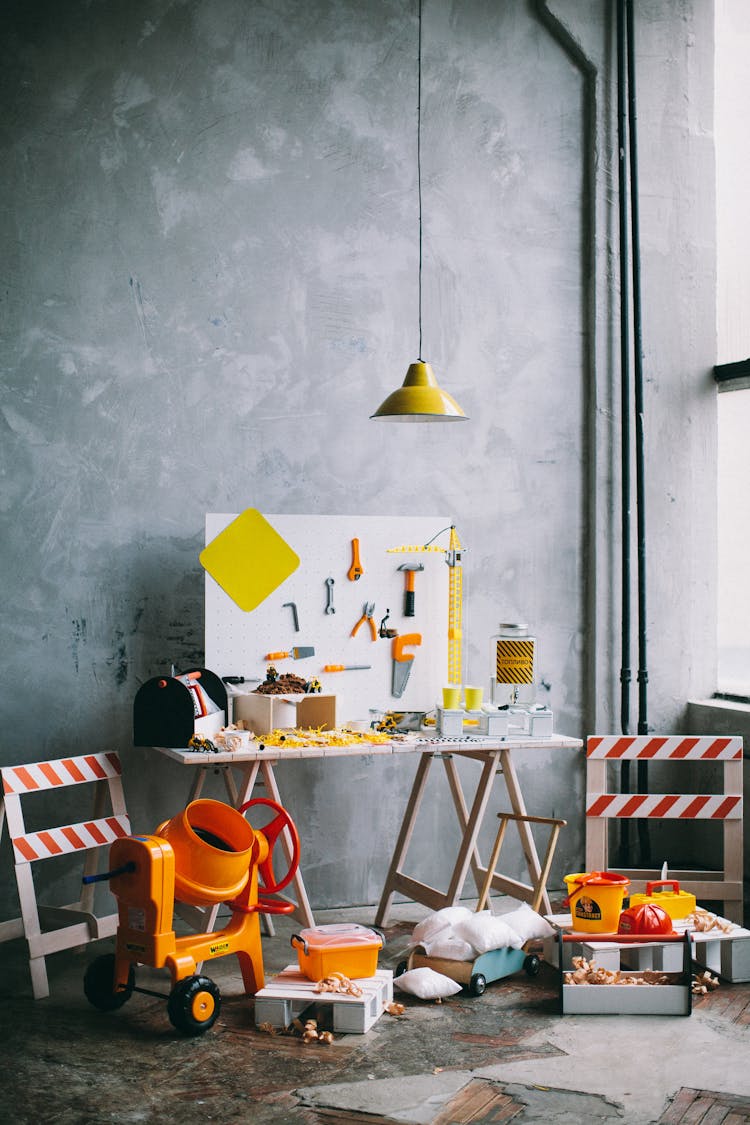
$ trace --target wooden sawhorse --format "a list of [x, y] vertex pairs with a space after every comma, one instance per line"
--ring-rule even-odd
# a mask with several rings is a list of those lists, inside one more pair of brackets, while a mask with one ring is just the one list
[[[543, 871], [530, 827], [533, 820], [528, 816], [513, 760], [515, 751], [582, 747], [581, 741], [560, 735], [545, 739], [497, 740], [474, 740], [443, 745], [433, 744], [419, 745], [420, 759], [375, 919], [375, 925], [384, 925], [396, 892], [435, 910], [457, 904], [470, 869], [478, 892], [494, 890], [526, 902], [540, 901], [546, 914], [552, 911], [542, 877]], [[434, 761], [441, 761], [445, 771], [462, 834], [461, 841], [447, 890], [443, 892], [406, 874], [403, 865], [410, 845], [429, 774]], [[519, 881], [483, 865], [477, 849], [477, 841], [498, 775], [502, 775], [518, 830], [531, 883]], [[467, 805], [454, 758], [470, 758], [480, 763], [482, 768], [470, 809]], [[541, 884], [541, 897], [536, 893]]]

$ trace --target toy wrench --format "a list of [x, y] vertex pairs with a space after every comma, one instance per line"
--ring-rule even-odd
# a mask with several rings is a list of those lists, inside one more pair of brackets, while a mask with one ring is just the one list
[[352, 541], [352, 563], [347, 575], [348, 579], [352, 581], [358, 580], [364, 572], [363, 568], [360, 561], [359, 550], [359, 539], [355, 537]]

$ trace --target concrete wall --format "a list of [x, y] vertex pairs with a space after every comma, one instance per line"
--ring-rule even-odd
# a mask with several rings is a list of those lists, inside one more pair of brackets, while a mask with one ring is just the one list
[[[2, 308], [3, 762], [14, 763], [109, 747], [122, 751], [132, 822], [145, 831], [183, 805], [189, 782], [179, 768], [130, 745], [132, 697], [147, 677], [203, 659], [203, 575], [198, 559], [206, 510], [420, 515], [451, 511], [466, 549], [466, 667], [471, 679], [487, 682], [487, 640], [500, 620], [526, 619], [539, 637], [542, 673], [560, 732], [616, 729], [619, 721], [619, 425], [612, 7], [599, 1], [425, 0], [423, 33], [424, 355], [472, 419], [454, 427], [391, 426], [367, 419], [417, 354], [416, 6], [402, 1], [133, 0], [129, 5], [36, 2], [7, 4], [2, 41]], [[685, 700], [713, 689], [715, 646], [714, 395], [708, 372], [714, 361], [713, 5], [702, 0], [637, 0], [637, 21], [649, 534], [650, 724], [664, 730], [680, 724]], [[315, 906], [376, 901], [415, 763], [400, 763], [287, 768], [284, 794], [302, 829], [308, 887]], [[554, 874], [579, 869], [583, 854], [581, 755], [548, 752], [525, 759], [520, 772], [530, 807], [569, 818]], [[436, 787], [414, 861], [441, 879], [456, 835], [449, 795]], [[4, 898], [13, 911], [8, 848], [3, 844]]]

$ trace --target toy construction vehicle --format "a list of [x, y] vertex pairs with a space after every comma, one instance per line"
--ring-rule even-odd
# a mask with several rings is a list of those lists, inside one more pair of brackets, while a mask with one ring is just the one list
[[[120, 908], [115, 953], [101, 956], [90, 964], [84, 978], [84, 994], [95, 1007], [106, 1012], [122, 1007], [136, 990], [153, 995], [153, 991], [135, 987], [135, 970], [138, 965], [169, 969], [172, 987], [167, 998], [167, 1015], [175, 1028], [193, 1037], [204, 1033], [214, 1024], [221, 1007], [220, 991], [212, 980], [196, 970], [199, 963], [232, 953], [238, 957], [246, 994], [251, 995], [265, 986], [258, 914], [291, 913], [294, 903], [268, 897], [282, 890], [292, 880], [299, 864], [300, 840], [290, 815], [277, 803], [258, 797], [236, 810], [222, 802], [204, 799], [193, 802], [150, 835], [123, 837], [110, 847], [111, 871], [94, 879], [108, 879]], [[228, 925], [220, 931], [176, 936], [173, 926], [175, 900], [204, 909], [225, 902], [232, 911]], [[271, 862], [274, 845], [284, 830], [291, 840], [291, 861], [285, 877], [276, 880]], [[271, 809], [272, 819], [262, 830], [255, 830], [242, 814], [259, 805]], [[265, 892], [259, 893], [259, 875]]]

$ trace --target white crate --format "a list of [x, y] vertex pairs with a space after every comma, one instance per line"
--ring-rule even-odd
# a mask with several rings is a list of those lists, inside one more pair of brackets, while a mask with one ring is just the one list
[[[692, 931], [690, 936], [693, 960], [696, 965], [717, 975], [729, 982], [737, 983], [750, 981], [750, 931], [720, 917], [719, 922], [732, 928], [726, 933], [718, 929], [704, 933]], [[676, 946], [656, 942], [626, 947], [610, 943], [596, 943], [596, 935], [591, 935], [591, 939], [585, 943], [583, 954], [588, 960], [595, 960], [600, 967], [616, 971], [622, 965], [641, 970], [675, 971]], [[557, 966], [559, 945], [555, 937], [544, 939], [544, 960]], [[571, 915], [549, 915], [548, 920], [563, 929], [570, 929], [572, 925]], [[578, 950], [569, 944], [563, 947], [564, 968], [570, 969], [573, 952]], [[676, 932], [683, 933], [687, 927], [685, 920], [675, 920], [673, 924]], [[620, 959], [620, 951], [627, 948], [627, 953]]]
[[732, 930], [728, 933], [717, 931], [703, 933], [693, 932], [691, 938], [693, 957], [696, 964], [720, 976], [730, 982], [750, 982], [750, 931], [721, 919], [724, 923], [732, 926]]
[[286, 1028], [308, 1008], [314, 1005], [332, 1007], [333, 1032], [362, 1034], [368, 1031], [382, 1014], [385, 1006], [393, 1000], [393, 974], [391, 970], [377, 970], [373, 977], [358, 979], [355, 983], [363, 990], [360, 997], [336, 993], [318, 993], [314, 991], [315, 984], [302, 974], [297, 965], [291, 965], [267, 982], [266, 986], [255, 994], [255, 1026], [265, 1023], [277, 1028]]
[[[677, 943], [650, 942], [622, 945], [612, 942], [598, 942], [594, 936], [589, 940], [583, 940], [579, 943], [563, 943], [563, 970], [572, 969], [572, 957], [580, 955], [600, 968], [615, 972], [621, 969], [636, 971], [680, 972], [682, 968], [683, 958], [683, 947]], [[554, 937], [545, 939], [543, 952], [544, 960], [557, 967], [559, 954], [559, 944]]]

